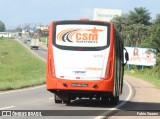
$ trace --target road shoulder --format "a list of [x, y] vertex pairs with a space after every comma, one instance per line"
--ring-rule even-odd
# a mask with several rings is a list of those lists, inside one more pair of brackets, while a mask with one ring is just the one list
[[[125, 80], [130, 84], [131, 84], [134, 90], [135, 90], [135, 94], [132, 99], [128, 102], [127, 103], [125, 106], [121, 107], [120, 111], [115, 114], [114, 115], [116, 116], [111, 116], [108, 118], [113, 119], [136, 119], [134, 118], [143, 119], [148, 119], [153, 118], [151, 119], [156, 119], [160, 118], [160, 115], [156, 116], [149, 116], [146, 112], [146, 116], [144, 110], [147, 110], [147, 112], [150, 112], [154, 110], [160, 110], [160, 89], [158, 89], [152, 84], [148, 82], [141, 79], [130, 76], [125, 76]], [[143, 116], [141, 115], [138, 116], [139, 113], [140, 115], [140, 112], [144, 112], [144, 114]], [[134, 112], [132, 111], [126, 111], [129, 110], [134, 110]]]

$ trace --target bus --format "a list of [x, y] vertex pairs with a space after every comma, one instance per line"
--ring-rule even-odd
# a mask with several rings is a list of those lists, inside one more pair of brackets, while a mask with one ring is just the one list
[[106, 22], [85, 20], [67, 20], [65, 21], [55, 21], [50, 23], [49, 32], [48, 45], [47, 60], [46, 83], [46, 87], [48, 91], [54, 93], [54, 99], [55, 103], [64, 103], [68, 104], [73, 100], [86, 98], [90, 99], [94, 99], [113, 104], [113, 105], [117, 105], [119, 101], [120, 94], [122, 94], [123, 85], [124, 65], [127, 63], [124, 63], [124, 55], [125, 57], [125, 61], [128, 61], [128, 53], [124, 49], [123, 41], [118, 33], [114, 28], [114, 24], [110, 22]]

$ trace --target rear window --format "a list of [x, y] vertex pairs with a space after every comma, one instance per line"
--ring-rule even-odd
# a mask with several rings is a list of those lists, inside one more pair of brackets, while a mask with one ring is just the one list
[[110, 42], [109, 35], [110, 30], [110, 25], [106, 23], [102, 22], [81, 21], [62, 21], [60, 22], [56, 22], [58, 23], [54, 24], [54, 29], [53, 31], [55, 35], [54, 36], [56, 37], [53, 37], [53, 45], [58, 48], [65, 50], [85, 50], [83, 51], [89, 50], [93, 51], [98, 50], [102, 50], [108, 47]]

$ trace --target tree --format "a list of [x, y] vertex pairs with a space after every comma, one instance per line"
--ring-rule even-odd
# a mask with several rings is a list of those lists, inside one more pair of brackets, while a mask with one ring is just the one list
[[159, 48], [160, 42], [160, 15], [157, 15], [156, 19], [155, 19], [150, 27], [149, 32], [147, 33], [149, 33], [144, 39], [142, 43], [143, 48], [144, 47], [157, 49], [156, 50], [156, 60], [157, 58], [156, 62], [156, 66], [154, 68], [153, 73], [154, 71], [159, 78], [160, 80], [160, 72], [159, 74], [160, 70], [160, 46]]
[[140, 7], [138, 8], [134, 8], [134, 11], [130, 11], [128, 17], [133, 23], [144, 24], [145, 25], [149, 25], [150, 23], [150, 19], [151, 19], [149, 10], [145, 9], [147, 8]]
[[39, 39], [42, 35], [42, 33], [41, 29], [36, 29], [35, 33], [37, 33]]
[[141, 8], [136, 8], [132, 11], [125, 15], [120, 16], [122, 17], [117, 17], [113, 19], [114, 25], [115, 23], [115, 28], [123, 37], [125, 46], [131, 46], [135, 47], [136, 46], [140, 47], [151, 48], [156, 49], [156, 53], [157, 55], [156, 59], [156, 64], [153, 68], [152, 72], [154, 72], [153, 75], [157, 75], [159, 78], [157, 79], [160, 79], [160, 72], [159, 74], [160, 68], [160, 30], [160, 14], [158, 15], [154, 21], [150, 22], [150, 15], [149, 11], [145, 8], [139, 7]]
[[4, 32], [6, 30], [5, 25], [1, 20], [0, 22], [0, 32]]
[[157, 14], [155, 21], [152, 23], [160, 25], [160, 14]]
[[121, 37], [124, 39], [124, 43], [127, 44], [128, 44], [127, 40], [126, 40], [128, 36], [128, 35], [127, 31], [128, 33], [127, 26], [129, 23], [127, 14], [123, 14], [122, 16], [117, 16], [112, 19], [113, 24], [114, 22], [115, 28], [119, 33], [120, 35], [121, 33]]
[[150, 23], [150, 14], [146, 8], [145, 8], [139, 7], [141, 8], [136, 8], [132, 11], [129, 12], [129, 14], [123, 15], [119, 17], [114, 18], [113, 21], [115, 24], [116, 28], [122, 35], [124, 39], [124, 42], [126, 46], [141, 46], [142, 39], [143, 39], [148, 32], [149, 27]]
[[18, 27], [14, 30], [17, 32], [22, 32], [22, 28]]
[[160, 15], [157, 15], [156, 19], [152, 24], [150, 27], [149, 32], [147, 33], [149, 33], [144, 39], [142, 43], [142, 46], [151, 48], [155, 48], [158, 54], [159, 52], [160, 54], [160, 46], [159, 48], [160, 42]]
[[149, 27], [148, 27], [150, 24], [150, 19], [151, 19], [149, 11], [145, 8], [141, 7], [139, 8], [135, 8], [134, 11], [130, 11], [128, 15], [128, 20], [132, 22], [130, 23], [133, 24], [129, 26], [132, 26], [130, 30], [132, 30], [132, 31], [134, 34], [134, 36], [132, 40], [133, 40], [133, 44], [131, 45], [136, 46], [141, 46], [142, 38], [143, 40], [144, 36], [149, 32], [147, 32]]

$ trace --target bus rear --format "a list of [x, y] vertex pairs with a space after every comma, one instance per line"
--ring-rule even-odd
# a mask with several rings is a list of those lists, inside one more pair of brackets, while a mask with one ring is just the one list
[[[46, 80], [47, 90], [55, 94], [55, 103], [70, 103], [71, 100], [75, 100], [77, 98], [83, 98], [83, 97], [92, 99], [95, 98], [103, 101], [107, 101], [112, 100], [113, 103], [118, 104], [120, 92], [115, 96], [115, 77], [114, 70], [116, 60], [115, 59], [115, 36], [114, 27], [112, 23], [101, 22], [91, 21], [82, 21], [78, 20], [76, 21], [63, 21], [51, 22], [50, 26], [49, 35], [48, 47], [47, 68], [47, 76]], [[123, 58], [120, 59], [123, 60]]]

